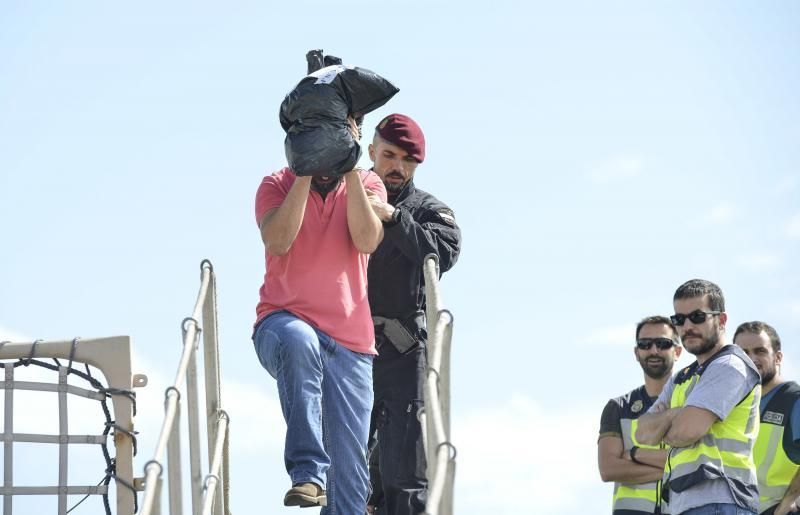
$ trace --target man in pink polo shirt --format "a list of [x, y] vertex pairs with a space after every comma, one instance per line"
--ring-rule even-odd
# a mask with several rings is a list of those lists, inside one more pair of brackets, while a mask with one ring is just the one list
[[[361, 514], [365, 512], [369, 481], [366, 458], [369, 422], [373, 399], [372, 382], [372, 359], [375, 354], [373, 325], [367, 295], [367, 260], [383, 237], [382, 223], [370, 207], [367, 190], [387, 200], [385, 187], [374, 172], [356, 169], [337, 177], [296, 177], [288, 167], [264, 178], [257, 192], [255, 213], [265, 247], [266, 273], [260, 294], [253, 340], [260, 363], [276, 379], [282, 409], [287, 425], [284, 459], [292, 484], [284, 499], [285, 506], [323, 506], [321, 514]], [[351, 119], [351, 131], [357, 138], [357, 129]]]

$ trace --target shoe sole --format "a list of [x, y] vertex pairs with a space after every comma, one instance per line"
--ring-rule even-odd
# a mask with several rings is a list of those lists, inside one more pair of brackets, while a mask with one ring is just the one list
[[284, 499], [284, 506], [313, 507], [327, 506], [327, 499], [326, 495], [316, 496], [310, 496], [302, 494], [289, 494]]

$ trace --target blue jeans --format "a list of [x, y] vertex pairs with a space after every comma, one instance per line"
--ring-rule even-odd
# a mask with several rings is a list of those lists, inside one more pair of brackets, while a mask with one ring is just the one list
[[366, 453], [370, 418], [373, 401], [372, 376], [372, 356], [354, 352], [342, 346], [326, 334], [285, 310], [271, 314], [259, 324], [253, 337], [256, 352], [263, 367], [276, 379], [281, 406], [287, 425], [284, 456], [286, 469], [293, 485], [312, 482], [326, 489], [328, 505], [320, 511], [321, 515], [345, 515], [365, 513], [369, 482]]
[[709, 504], [703, 506], [697, 507], [681, 513], [680, 515], [755, 515], [757, 513], [748, 509], [742, 508], [735, 504]]

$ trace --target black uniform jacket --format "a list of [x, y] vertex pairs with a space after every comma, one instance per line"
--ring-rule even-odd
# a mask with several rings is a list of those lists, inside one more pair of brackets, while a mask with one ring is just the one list
[[455, 264], [459, 254], [461, 242], [461, 234], [454, 217], [453, 211], [432, 195], [418, 188], [410, 181], [396, 197], [390, 199], [390, 203], [399, 211], [394, 223], [384, 224], [384, 238], [369, 260], [368, 273], [368, 291], [371, 310], [373, 315], [405, 321], [411, 319], [425, 307], [423, 261], [428, 254], [435, 253], [439, 258], [440, 273], [447, 271]]

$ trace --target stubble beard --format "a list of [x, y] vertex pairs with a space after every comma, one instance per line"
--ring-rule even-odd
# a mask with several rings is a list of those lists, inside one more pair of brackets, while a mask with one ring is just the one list
[[394, 183], [384, 182], [384, 185], [387, 191], [387, 194], [394, 196], [398, 194], [405, 188], [409, 181], [406, 181], [402, 183]]
[[765, 370], [762, 374], [762, 385], [766, 385], [770, 383], [775, 377], [777, 373], [776, 367], [772, 366], [769, 370]]
[[321, 194], [326, 194], [333, 190], [338, 186], [341, 181], [341, 177], [334, 179], [326, 183], [320, 182], [314, 177], [311, 182], [311, 188], [315, 191]]
[[693, 348], [689, 348], [684, 342], [684, 346], [692, 355], [698, 356], [706, 353], [713, 349], [719, 342], [719, 333], [715, 331], [714, 333], [707, 337], [701, 337], [701, 343], [699, 347]]
[[668, 364], [666, 359], [662, 361], [661, 365], [656, 368], [652, 368], [652, 366], [647, 363], [646, 359], [640, 361], [640, 365], [644, 373], [650, 378], [658, 380], [664, 378], [670, 372], [671, 368], [671, 364]]

